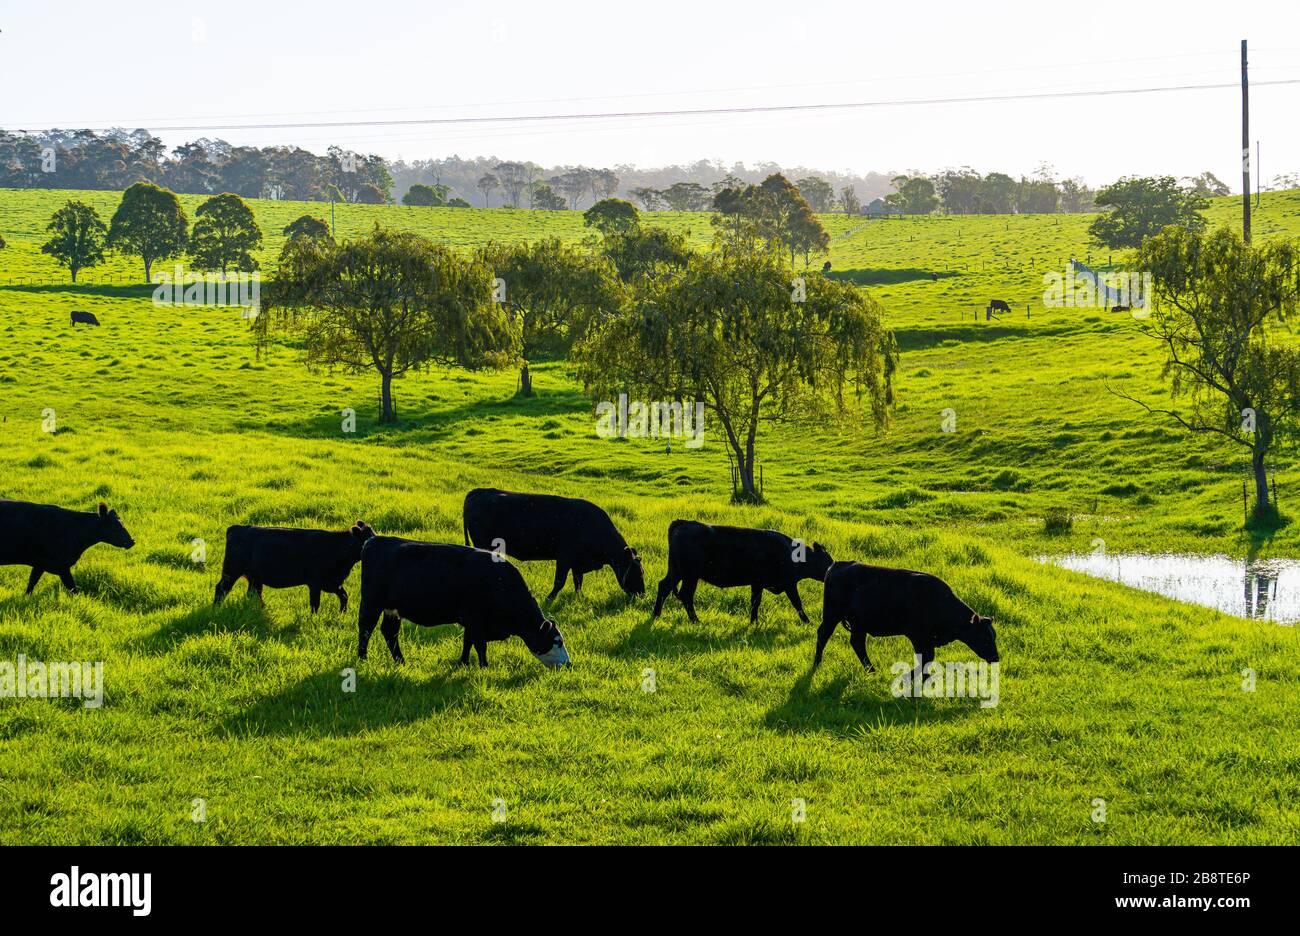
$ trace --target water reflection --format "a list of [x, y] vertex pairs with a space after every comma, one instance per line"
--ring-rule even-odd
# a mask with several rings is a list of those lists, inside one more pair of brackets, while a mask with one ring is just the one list
[[1088, 553], [1038, 558], [1042, 561], [1176, 599], [1194, 603], [1234, 615], [1290, 624], [1300, 621], [1300, 561], [1279, 559], [1255, 560], [1233, 559], [1223, 555], [1205, 556], [1181, 554], [1126, 553], [1121, 554]]

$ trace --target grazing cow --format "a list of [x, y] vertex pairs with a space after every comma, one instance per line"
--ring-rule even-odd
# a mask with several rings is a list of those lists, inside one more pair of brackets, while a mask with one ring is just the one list
[[931, 272], [930, 277], [932, 282], [937, 282], [939, 278], [939, 274], [936, 272]]
[[98, 326], [101, 324], [93, 313], [84, 311], [73, 310], [71, 313], [71, 324], [74, 328], [78, 323], [80, 323]]
[[379, 535], [367, 542], [362, 550], [358, 658], [366, 659], [369, 640], [382, 613], [381, 631], [395, 662], [405, 663], [399, 644], [400, 623], [403, 618], [426, 628], [458, 622], [464, 629], [461, 665], [468, 665], [471, 645], [476, 649], [480, 666], [487, 666], [486, 643], [518, 635], [542, 664], [556, 668], [571, 662], [562, 636], [555, 623], [545, 618], [517, 568], [496, 553], [464, 546], [421, 542]]
[[1127, 312], [1131, 311], [1131, 306], [1129, 305], [1117, 304], [1111, 308], [1110, 312]]
[[1009, 305], [1006, 301], [998, 299], [991, 299], [988, 305], [988, 310], [990, 313], [995, 312], [1002, 312], [1010, 314], [1011, 310]]
[[236, 525], [228, 527], [222, 573], [214, 594], [214, 604], [221, 602], [240, 578], [247, 578], [249, 593], [255, 593], [261, 601], [263, 587], [282, 588], [307, 586], [309, 590], [311, 613], [318, 612], [322, 592], [337, 595], [341, 613], [346, 611], [348, 599], [343, 584], [360, 558], [364, 543], [375, 535], [373, 529], [360, 519], [351, 529], [342, 532], [308, 529], [278, 528]]
[[980, 616], [958, 598], [944, 581], [927, 573], [875, 566], [854, 562], [835, 562], [825, 577], [822, 624], [819, 628], [814, 666], [821, 662], [824, 647], [840, 622], [850, 630], [850, 644], [864, 667], [874, 669], [865, 648], [866, 636], [907, 636], [920, 659], [918, 675], [925, 676], [927, 665], [933, 661], [936, 648], [960, 639], [987, 663], [1000, 661], [992, 619]]
[[831, 261], [826, 260], [823, 265], [822, 269], [823, 275], [831, 271], [832, 267]]
[[497, 551], [498, 541], [506, 555], [519, 561], [552, 560], [556, 562], [554, 586], [546, 601], [554, 599], [564, 586], [568, 573], [572, 570], [575, 591], [580, 592], [584, 575], [607, 566], [613, 571], [622, 590], [631, 597], [645, 593], [644, 571], [638, 553], [628, 545], [604, 510], [587, 500], [547, 495], [513, 493], [492, 489], [474, 489], [466, 495], [463, 508], [464, 544]]
[[0, 565], [26, 565], [32, 568], [26, 591], [30, 595], [43, 574], [50, 573], [58, 576], [69, 593], [78, 590], [70, 569], [88, 548], [100, 542], [126, 549], [133, 548], [134, 541], [115, 512], [101, 502], [96, 512], [77, 512], [54, 506], [0, 499]]
[[659, 616], [665, 597], [671, 592], [682, 602], [691, 621], [698, 624], [693, 597], [699, 580], [721, 588], [749, 586], [751, 590], [750, 622], [756, 622], [763, 591], [786, 594], [804, 624], [809, 622], [798, 593], [798, 582], [803, 579], [822, 579], [833, 561], [829, 552], [817, 542], [809, 548], [776, 531], [731, 527], [678, 519], [671, 522], [668, 533], [668, 572], [659, 584], [654, 616]]

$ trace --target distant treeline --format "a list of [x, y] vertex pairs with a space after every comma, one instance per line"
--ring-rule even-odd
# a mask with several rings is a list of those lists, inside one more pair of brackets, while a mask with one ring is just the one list
[[[791, 180], [814, 211], [872, 215], [1053, 213], [1092, 211], [1094, 192], [1079, 179], [1056, 180], [1045, 165], [1029, 177], [951, 168], [933, 175], [848, 174], [760, 163], [752, 167], [702, 160], [689, 165], [658, 168], [562, 166], [545, 167], [526, 161], [504, 161], [490, 157], [391, 161], [330, 146], [323, 157], [296, 146], [234, 146], [222, 140], [201, 139], [167, 150], [162, 141], [145, 130], [51, 130], [33, 134], [0, 130], [0, 188], [123, 190], [140, 181], [188, 194], [232, 193], [248, 198], [388, 204], [509, 206], [552, 210], [579, 209], [611, 196], [634, 201], [644, 210], [708, 211], [719, 192], [761, 182], [775, 173]], [[1184, 183], [1203, 195], [1225, 194], [1228, 189], [1208, 172]]]

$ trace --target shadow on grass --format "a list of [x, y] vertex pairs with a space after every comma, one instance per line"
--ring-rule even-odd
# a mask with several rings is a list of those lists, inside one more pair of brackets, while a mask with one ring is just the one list
[[95, 284], [91, 283], [37, 284], [19, 284], [6, 281], [0, 283], [0, 289], [9, 291], [36, 294], [68, 293], [73, 295], [96, 296], [111, 298], [144, 298], [151, 297], [156, 287], [151, 284]]
[[[444, 663], [431, 675], [414, 670], [409, 663], [400, 670], [384, 669], [382, 663], [372, 660], [342, 664], [336, 669], [314, 674], [279, 692], [263, 698], [224, 721], [225, 730], [234, 735], [274, 735], [343, 736], [394, 725], [409, 724], [457, 706], [473, 693], [473, 669]], [[356, 691], [345, 691], [342, 671], [346, 668], [356, 669]]]
[[930, 280], [936, 277], [943, 279], [964, 275], [959, 271], [934, 271], [915, 268], [849, 268], [841, 270], [833, 270], [827, 273], [827, 278], [848, 282], [861, 286], [891, 285], [922, 280]]
[[[352, 405], [356, 412], [355, 432], [348, 435], [349, 440], [377, 439], [390, 446], [423, 445], [461, 436], [467, 427], [481, 430], [484, 419], [509, 417], [540, 418], [567, 416], [589, 411], [591, 401], [577, 390], [548, 390], [527, 398], [515, 396], [483, 400], [469, 400], [447, 407], [421, 400], [404, 405], [399, 384], [396, 389], [397, 401], [397, 422], [386, 424], [379, 424], [379, 406], [376, 399]], [[336, 440], [341, 437], [341, 412], [331, 410], [288, 421], [236, 421], [235, 427], [294, 438]], [[375, 395], [379, 391], [376, 378]]]
[[255, 598], [228, 598], [222, 604], [199, 607], [172, 618], [157, 629], [137, 642], [141, 650], [153, 654], [165, 654], [189, 638], [205, 634], [242, 632], [263, 640], [268, 639], [287, 644], [295, 640], [301, 631], [297, 624], [276, 628], [263, 605]]
[[[817, 671], [810, 666], [796, 681], [785, 701], [769, 710], [764, 719], [765, 726], [779, 732], [801, 732], [824, 731], [843, 733], [886, 726], [944, 721], [967, 716], [967, 710], [951, 706], [937, 707], [927, 698], [893, 698], [889, 693], [890, 674], [879, 670], [869, 674], [862, 672], [823, 678], [815, 688], [813, 684]], [[869, 688], [862, 685], [864, 677], [872, 683]]]
[[643, 618], [609, 651], [612, 655], [621, 657], [660, 656], [676, 656], [721, 650], [741, 645], [760, 650], [771, 650], [778, 646], [786, 633], [778, 626], [764, 623], [761, 618], [758, 624], [750, 626], [747, 615], [739, 619], [734, 628], [725, 630], [710, 630], [706, 620], [697, 625], [690, 623], [683, 608], [672, 608], [666, 601], [661, 618], [653, 619], [648, 608]]

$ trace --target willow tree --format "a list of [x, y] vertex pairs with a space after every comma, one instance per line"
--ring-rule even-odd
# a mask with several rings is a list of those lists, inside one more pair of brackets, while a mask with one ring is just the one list
[[596, 323], [575, 350], [580, 377], [597, 399], [612, 399], [623, 391], [647, 401], [702, 402], [719, 425], [738, 470], [740, 501], [755, 502], [761, 499], [755, 483], [758, 433], [764, 422], [785, 421], [811, 427], [838, 421], [850, 426], [885, 426], [892, 408], [897, 346], [884, 324], [882, 308], [867, 294], [847, 284], [816, 276], [799, 278], [774, 251], [731, 255], [719, 253], [694, 257], [679, 276], [661, 281], [644, 281], [638, 301], [625, 311]]
[[1300, 245], [1278, 240], [1249, 245], [1227, 227], [1206, 235], [1171, 225], [1142, 245], [1137, 254], [1137, 267], [1151, 274], [1154, 309], [1142, 329], [1161, 343], [1165, 356], [1163, 375], [1169, 383], [1173, 405], [1160, 409], [1134, 399], [1150, 412], [1168, 416], [1187, 430], [1223, 437], [1248, 450], [1255, 489], [1255, 516], [1262, 520], [1271, 515], [1265, 457], [1278, 441], [1294, 432], [1300, 409], [1300, 352], [1284, 322], [1295, 306], [1300, 278]]
[[263, 289], [262, 311], [253, 321], [260, 342], [279, 332], [302, 341], [308, 365], [357, 373], [376, 371], [381, 379], [381, 423], [395, 422], [392, 381], [406, 373], [438, 364], [472, 369], [510, 366], [518, 357], [518, 330], [492, 299], [493, 273], [481, 260], [465, 258], [414, 233], [381, 230], [378, 225], [366, 238], [338, 243], [307, 237], [291, 240], [284, 246], [276, 273]]
[[567, 353], [593, 319], [613, 313], [622, 303], [623, 291], [613, 264], [603, 256], [592, 257], [582, 249], [565, 244], [556, 237], [508, 246], [488, 243], [478, 255], [495, 273], [500, 282], [496, 297], [520, 330], [523, 359], [520, 369], [520, 396], [530, 396], [533, 392], [529, 363], [542, 354], [561, 355]]

